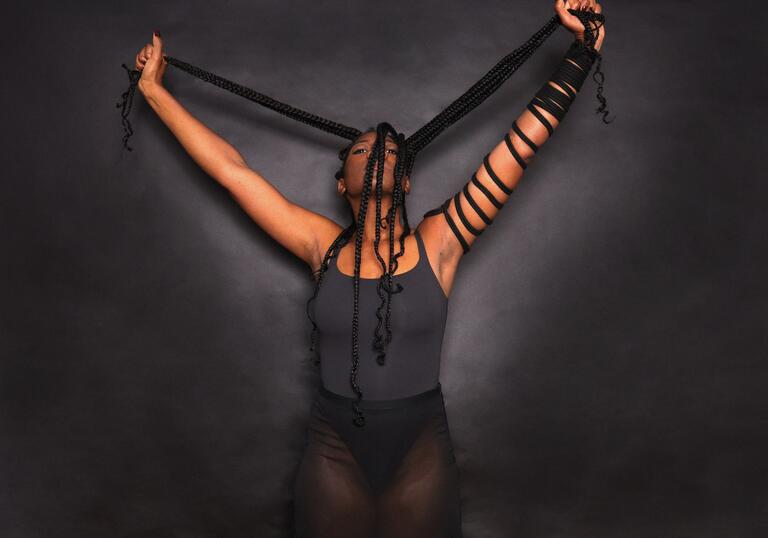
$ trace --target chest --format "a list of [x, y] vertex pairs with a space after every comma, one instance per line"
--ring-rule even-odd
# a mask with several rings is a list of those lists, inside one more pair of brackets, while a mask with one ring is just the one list
[[[447, 303], [437, 281], [423, 278], [421, 271], [414, 270], [393, 277], [393, 289], [398, 289], [397, 283], [402, 286], [403, 290], [391, 296], [390, 311], [390, 328], [397, 333], [416, 336], [434, 331], [443, 326], [447, 310]], [[320, 332], [327, 335], [346, 335], [351, 333], [354, 312], [354, 278], [338, 273], [334, 268], [329, 268], [313, 303], [313, 316]], [[375, 327], [381, 318], [382, 330], [387, 308], [387, 294], [384, 288], [377, 290], [378, 279], [361, 279], [359, 281], [359, 290], [357, 314], [358, 326], [362, 330]]]

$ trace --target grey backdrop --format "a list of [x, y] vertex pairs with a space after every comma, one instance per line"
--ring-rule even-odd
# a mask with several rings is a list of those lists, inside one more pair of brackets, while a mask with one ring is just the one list
[[[304, 309], [312, 290], [308, 268], [258, 228], [218, 184], [200, 170], [137, 92], [132, 115], [134, 152], [121, 154], [122, 131], [116, 104], [128, 81], [123, 68], [158, 28], [170, 54], [291, 104], [361, 129], [384, 120], [410, 135], [549, 19], [551, 1], [301, 1], [48, 3], [4, 13], [3, 69], [2, 326], [0, 377], [0, 535], [4, 537], [286, 537], [291, 519], [290, 491], [317, 374], [307, 363], [310, 325]], [[766, 351], [765, 145], [766, 103], [766, 3], [606, 1], [605, 94], [616, 123], [606, 127], [594, 113], [596, 83], [588, 81], [565, 121], [540, 153], [505, 208], [462, 263], [451, 298], [441, 373], [448, 416], [461, 471], [466, 537], [749, 538], [768, 534], [768, 411]], [[332, 187], [341, 140], [286, 118], [168, 66], [166, 86], [191, 113], [224, 137], [291, 200], [345, 223], [348, 215]], [[440, 137], [417, 160], [409, 209], [412, 224], [462, 186], [557, 64], [572, 37], [562, 28], [490, 99]]]

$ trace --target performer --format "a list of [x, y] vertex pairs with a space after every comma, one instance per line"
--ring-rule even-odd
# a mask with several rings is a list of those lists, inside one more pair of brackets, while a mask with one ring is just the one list
[[[194, 160], [223, 186], [264, 231], [310, 266], [316, 288], [306, 307], [313, 326], [311, 338], [322, 378], [312, 403], [304, 450], [295, 481], [295, 536], [317, 538], [445, 538], [462, 537], [459, 477], [439, 379], [440, 356], [448, 302], [459, 262], [503, 207], [531, 161], [564, 118], [597, 58], [605, 37], [603, 10], [596, 0], [555, 1], [556, 18], [410, 139], [384, 121], [361, 132], [296, 109], [165, 55], [159, 32], [136, 55], [132, 82]], [[303, 122], [352, 140], [339, 154], [341, 165], [335, 176], [337, 194], [348, 203], [352, 222], [346, 227], [286, 199], [269, 181], [248, 165], [237, 150], [190, 114], [161, 83], [169, 63]], [[535, 51], [559, 23], [573, 33], [575, 38], [553, 75], [545, 82], [494, 148], [486, 154], [470, 180], [438, 207], [426, 213], [411, 235], [404, 199], [411, 189], [411, 173], [416, 153], [450, 125], [482, 102]]]

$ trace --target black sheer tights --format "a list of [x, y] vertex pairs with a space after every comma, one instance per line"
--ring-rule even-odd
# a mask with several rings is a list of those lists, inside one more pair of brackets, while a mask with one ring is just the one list
[[304, 452], [296, 477], [294, 493], [295, 509], [295, 538], [461, 538], [461, 522], [458, 472], [449, 433], [440, 386], [427, 393], [389, 403], [398, 407], [366, 409], [366, 425], [361, 428], [353, 425], [350, 407], [338, 394], [334, 401], [320, 392], [313, 403]]

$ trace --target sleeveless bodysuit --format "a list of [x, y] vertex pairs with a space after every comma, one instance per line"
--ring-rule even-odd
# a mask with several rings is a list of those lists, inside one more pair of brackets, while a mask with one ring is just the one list
[[392, 296], [391, 336], [384, 365], [377, 364], [373, 341], [380, 299], [376, 291], [377, 279], [360, 278], [359, 323], [360, 362], [357, 379], [364, 396], [359, 403], [365, 414], [365, 428], [354, 425], [351, 405], [355, 398], [350, 379], [354, 277], [339, 272], [336, 258], [331, 260], [315, 300], [314, 320], [317, 325], [322, 380], [313, 400], [304, 450], [294, 484], [294, 538], [458, 538], [462, 536], [460, 481], [439, 378], [440, 358], [448, 301], [428, 260], [420, 233], [414, 231], [420, 259], [414, 268], [391, 278], [404, 289]]
[[[448, 301], [430, 265], [420, 232], [414, 230], [420, 258], [414, 268], [393, 276], [393, 288], [400, 284], [404, 290], [391, 296], [391, 324], [392, 338], [387, 348], [385, 365], [379, 365], [376, 361], [377, 353], [373, 346], [375, 328], [379, 321], [375, 313], [382, 301], [376, 292], [377, 278], [360, 278], [358, 334], [360, 359], [357, 380], [365, 400], [395, 399], [417, 394], [436, 387], [438, 383], [441, 351], [447, 314]], [[318, 345], [322, 386], [329, 391], [349, 397], [355, 396], [350, 380], [350, 369], [352, 362], [353, 277], [342, 273], [337, 267], [337, 257], [330, 261], [324, 280], [313, 303], [315, 309], [313, 317], [318, 327]], [[385, 334], [383, 322], [379, 334]], [[394, 248], [399, 251], [399, 242]]]

